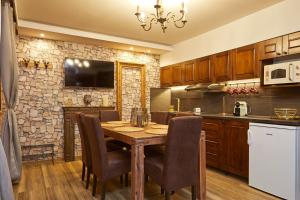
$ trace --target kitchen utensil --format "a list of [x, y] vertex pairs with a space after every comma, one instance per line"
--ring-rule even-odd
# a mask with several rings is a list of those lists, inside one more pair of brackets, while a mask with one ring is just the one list
[[284, 119], [289, 120], [287, 119], [292, 119], [296, 116], [297, 112], [297, 109], [291, 108], [274, 108], [274, 112], [276, 116], [280, 119]]

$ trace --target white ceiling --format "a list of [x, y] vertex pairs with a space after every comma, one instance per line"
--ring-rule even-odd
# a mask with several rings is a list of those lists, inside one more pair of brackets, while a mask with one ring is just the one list
[[[250, 14], [282, 0], [187, 0], [188, 13], [187, 18], [188, 22], [185, 28], [181, 29], [174, 28], [173, 24], [168, 25], [167, 33], [163, 34], [159, 25], [154, 25], [151, 31], [147, 32], [143, 31], [138, 22], [134, 14], [136, 10], [135, 0], [16, 0], [17, 4], [17, 11], [19, 19], [23, 20], [36, 22], [44, 24], [59, 26], [97, 33], [105, 34], [127, 38], [161, 44], [172, 45], [223, 25], [237, 19]], [[180, 7], [180, 0], [165, 0], [169, 10], [177, 11]], [[147, 3], [142, 6], [145, 10], [150, 11], [152, 2], [156, 0], [139, 0]]]

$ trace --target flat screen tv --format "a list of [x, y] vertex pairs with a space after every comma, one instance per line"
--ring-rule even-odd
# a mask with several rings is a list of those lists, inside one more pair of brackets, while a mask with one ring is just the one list
[[114, 88], [114, 62], [104, 61], [90, 60], [84, 59], [70, 58], [66, 58], [64, 62], [65, 82], [65, 87], [84, 87], [107, 88]]

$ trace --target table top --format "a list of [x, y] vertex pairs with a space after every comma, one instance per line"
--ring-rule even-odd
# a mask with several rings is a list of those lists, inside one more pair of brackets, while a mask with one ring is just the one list
[[[148, 125], [146, 128], [145, 126], [143, 131], [129, 132], [124, 132], [113, 130], [117, 127], [106, 127], [102, 126], [102, 128], [104, 131], [105, 135], [109, 136], [126, 143], [133, 145], [131, 144], [143, 143], [144, 145], [163, 144], [166, 142], [167, 134], [165, 135], [157, 135], [145, 133], [146, 130], [151, 129], [151, 126], [153, 125]], [[130, 126], [130, 124], [124, 124], [124, 126]]]

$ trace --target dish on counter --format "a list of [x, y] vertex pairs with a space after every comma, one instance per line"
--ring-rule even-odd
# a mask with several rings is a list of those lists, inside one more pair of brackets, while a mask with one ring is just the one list
[[289, 119], [293, 119], [295, 118], [297, 113], [297, 109], [289, 108], [274, 108], [274, 112], [278, 119], [284, 119], [288, 120]]
[[111, 128], [120, 127], [124, 126], [124, 124], [120, 124], [106, 123], [101, 123], [101, 126], [104, 127]]

